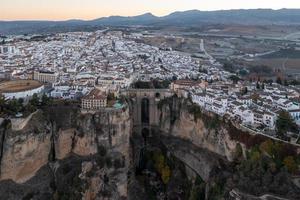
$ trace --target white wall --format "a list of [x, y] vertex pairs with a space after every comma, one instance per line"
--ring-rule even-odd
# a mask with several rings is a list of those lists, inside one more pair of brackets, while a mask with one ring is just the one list
[[18, 92], [12, 93], [3, 93], [4, 97], [7, 99], [13, 99], [13, 98], [17, 99], [22, 98], [26, 98], [31, 96], [36, 93], [37, 93], [37, 94], [42, 92], [44, 88], [44, 86], [43, 85], [38, 88], [30, 90]]

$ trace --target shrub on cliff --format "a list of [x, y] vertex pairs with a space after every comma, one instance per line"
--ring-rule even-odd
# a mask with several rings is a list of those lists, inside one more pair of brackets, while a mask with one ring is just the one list
[[216, 200], [222, 199], [224, 196], [224, 184], [225, 184], [224, 180], [221, 179], [223, 178], [218, 177], [220, 178], [218, 178], [212, 182], [209, 190], [209, 199]]
[[237, 128], [231, 123], [227, 123], [226, 125], [227, 127], [228, 133], [231, 139], [234, 140], [238, 141], [246, 145], [247, 148], [249, 149], [257, 145], [259, 145], [263, 142], [267, 140], [268, 139], [264, 136], [260, 135], [251, 135], [250, 133], [246, 132], [243, 131]]
[[283, 161], [283, 162], [285, 166], [288, 170], [290, 173], [296, 173], [298, 169], [298, 166], [293, 156], [287, 156]]
[[294, 159], [298, 157], [296, 149], [292, 146], [292, 145], [276, 141], [268, 140], [261, 144], [259, 148], [261, 152], [270, 157], [276, 163], [276, 167], [279, 168], [285, 166], [286, 166], [290, 173], [295, 173], [297, 169], [297, 161], [298, 160]]
[[211, 129], [216, 129], [220, 127], [222, 121], [218, 115], [214, 113], [207, 113], [203, 112], [199, 105], [198, 105], [194, 103], [190, 103], [192, 104], [188, 105], [187, 109], [190, 114], [193, 115], [195, 123], [198, 119], [202, 119], [206, 127], [206, 128]]
[[167, 165], [161, 169], [161, 177], [164, 184], [167, 184], [168, 183], [171, 176], [171, 171], [169, 166]]
[[170, 106], [168, 107], [172, 106], [172, 105], [174, 98], [178, 98], [174, 96], [170, 96], [172, 97], [167, 97], [160, 100], [157, 105], [157, 106], [160, 111], [163, 107], [164, 106]]
[[218, 115], [217, 114], [213, 114], [212, 116], [207, 115], [203, 115], [202, 119], [203, 119], [205, 123], [207, 128], [210, 129], [216, 129], [220, 127], [221, 123], [221, 121]]
[[205, 199], [205, 195], [206, 183], [198, 176], [197, 176], [193, 187], [190, 192], [189, 200], [200, 200]]
[[154, 166], [157, 172], [159, 173], [164, 184], [166, 184], [168, 183], [171, 176], [171, 170], [168, 164], [164, 155], [159, 151], [155, 152], [154, 151], [153, 158], [154, 162]]
[[236, 169], [238, 177], [234, 179], [239, 189], [245, 192], [257, 195], [261, 195], [265, 193], [272, 193], [285, 196], [288, 195], [297, 196], [296, 189], [290, 178], [290, 174], [288, 172], [292, 173], [296, 173], [298, 169], [297, 161], [296, 159], [297, 153], [291, 145], [282, 143], [275, 141], [270, 140], [266, 140], [259, 145], [255, 145], [248, 151], [246, 159], [240, 161], [240, 164], [236, 164]]
[[234, 154], [234, 158], [238, 161], [243, 159], [243, 151], [242, 147], [239, 143], [236, 145], [236, 149]]
[[192, 104], [188, 106], [188, 112], [194, 116], [194, 120], [196, 121], [202, 117], [202, 112], [200, 106], [194, 103], [192, 103]]

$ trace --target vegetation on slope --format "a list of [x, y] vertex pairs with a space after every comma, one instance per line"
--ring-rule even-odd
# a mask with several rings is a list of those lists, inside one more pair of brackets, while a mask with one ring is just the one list
[[[229, 170], [231, 175], [225, 178], [221, 174], [218, 178], [214, 177], [210, 184], [209, 197], [211, 199], [219, 199], [228, 193], [233, 189], [237, 189], [243, 192], [254, 195], [273, 194], [281, 196], [290, 197], [296, 199], [300, 199], [300, 189], [296, 187], [292, 181], [292, 176], [299, 174], [300, 158], [296, 147], [287, 143], [272, 140], [262, 135], [254, 135], [237, 128], [234, 124], [225, 118], [221, 118], [215, 114], [202, 111], [198, 105], [189, 102], [185, 102], [185, 107], [190, 114], [194, 117], [195, 122], [198, 120], [202, 120], [207, 129], [211, 129], [218, 130], [221, 126], [227, 130], [231, 139], [241, 143], [237, 146], [235, 156], [236, 158]], [[294, 124], [284, 113], [279, 116], [279, 122], [277, 126], [277, 131], [285, 133], [294, 129]], [[197, 199], [201, 194], [202, 189], [197, 190], [194, 188], [192, 193], [193, 199]], [[160, 107], [173, 104], [174, 99], [162, 100]], [[243, 150], [241, 144], [245, 145], [246, 149], [246, 157], [243, 153]], [[180, 101], [181, 105], [184, 102]]]
[[1, 117], [10, 116], [14, 116], [19, 113], [21, 113], [26, 116], [40, 108], [48, 105], [52, 103], [52, 99], [47, 97], [48, 96], [44, 95], [42, 97], [38, 97], [35, 93], [30, 100], [26, 103], [25, 104], [24, 99], [20, 98], [21, 99], [15, 99], [7, 100], [3, 97], [4, 96], [0, 97], [0, 115]]
[[236, 164], [235, 171], [233, 175], [233, 181], [236, 185], [236, 187], [245, 192], [256, 195], [261, 195], [267, 193], [271, 193], [287, 197], [299, 198], [300, 190], [293, 184], [290, 176], [299, 172], [298, 166], [300, 163], [299, 157], [296, 151], [288, 145], [282, 143], [276, 142], [270, 140], [266, 140], [266, 141], [262, 143], [251, 148], [247, 153], [247, 157]]

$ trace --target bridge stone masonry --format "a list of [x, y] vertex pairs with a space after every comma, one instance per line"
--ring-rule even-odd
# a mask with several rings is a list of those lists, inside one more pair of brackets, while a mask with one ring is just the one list
[[132, 118], [133, 122], [133, 127], [136, 132], [141, 133], [143, 129], [147, 128], [150, 132], [151, 131], [150, 127], [157, 127], [159, 124], [159, 117], [160, 111], [159, 113], [158, 105], [159, 101], [163, 99], [171, 96], [175, 94], [174, 93], [173, 91], [169, 89], [127, 89], [121, 93], [127, 96], [131, 99], [131, 106], [130, 104]]

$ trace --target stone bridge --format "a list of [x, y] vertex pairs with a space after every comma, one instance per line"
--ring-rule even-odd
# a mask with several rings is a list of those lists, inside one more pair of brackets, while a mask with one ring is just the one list
[[[185, 140], [175, 136], [173, 137], [166, 133], [162, 133], [163, 130], [160, 130], [160, 114], [161, 112], [158, 107], [158, 103], [163, 99], [174, 95], [174, 92], [168, 89], [130, 89], [124, 90], [123, 94], [128, 96], [131, 100], [130, 109], [133, 125], [133, 130], [132, 134], [136, 134], [136, 137], [131, 137], [131, 145], [134, 150], [132, 155], [135, 167], [139, 167], [143, 158], [146, 147], [149, 149], [151, 146], [162, 145], [166, 147], [177, 159], [184, 163], [191, 177], [195, 177], [197, 173], [204, 181], [209, 181], [209, 179], [214, 170], [220, 168], [220, 157]], [[152, 131], [156, 131], [159, 129], [160, 132], [158, 144], [152, 144], [147, 146], [145, 138], [152, 135]], [[156, 142], [156, 141], [149, 139], [150, 143]]]
[[159, 124], [159, 115], [160, 113], [158, 108], [158, 104], [160, 100], [173, 95], [174, 93], [169, 89], [128, 89], [121, 92], [126, 96], [130, 97], [131, 101], [131, 113], [133, 122], [133, 126], [135, 130], [141, 133], [142, 130], [146, 128], [149, 130], [150, 127], [157, 127]]

